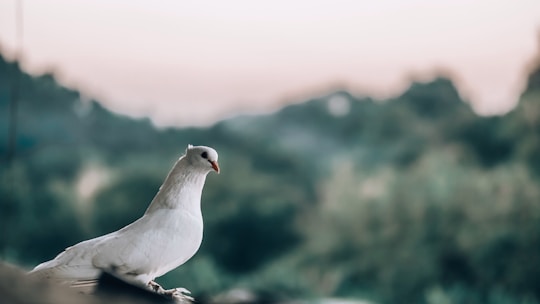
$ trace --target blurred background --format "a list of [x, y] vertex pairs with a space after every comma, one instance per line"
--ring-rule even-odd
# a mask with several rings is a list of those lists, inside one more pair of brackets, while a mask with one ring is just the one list
[[213, 146], [220, 154], [221, 175], [209, 175], [202, 202], [206, 234], [199, 253], [188, 263], [157, 280], [166, 287], [184, 286], [197, 297], [214, 297], [238, 289], [277, 299], [309, 299], [339, 298], [376, 303], [490, 303], [495, 304], [540, 303], [540, 25], [540, 1], [448, 1], [273, 1], [265, 4], [242, 0], [221, 2], [64, 0], [1, 0], [0, 7], [0, 259], [29, 269], [79, 241], [117, 230], [142, 215], [169, 170], [188, 144]]

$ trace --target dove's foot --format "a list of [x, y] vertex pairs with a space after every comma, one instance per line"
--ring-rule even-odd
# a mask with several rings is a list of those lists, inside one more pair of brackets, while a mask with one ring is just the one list
[[148, 282], [148, 284], [147, 284], [149, 288], [153, 291], [157, 293], [159, 293], [160, 290], [164, 290], [159, 284], [152, 280], [153, 281]]
[[151, 280], [148, 284], [149, 288], [155, 292], [159, 294], [163, 295], [177, 301], [177, 303], [193, 303], [191, 302], [195, 300], [190, 296], [191, 292], [185, 288], [175, 288], [166, 290], [161, 286], [157, 283]]

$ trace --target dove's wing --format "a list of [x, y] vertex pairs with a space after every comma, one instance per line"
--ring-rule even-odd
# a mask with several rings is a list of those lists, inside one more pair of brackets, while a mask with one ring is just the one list
[[92, 262], [94, 266], [100, 269], [111, 269], [116, 273], [128, 277], [132, 277], [144, 283], [153, 278], [146, 280], [138, 279], [137, 276], [149, 273], [153, 255], [156, 255], [156, 248], [152, 248], [155, 243], [153, 239], [154, 227], [159, 221], [152, 222], [150, 216], [145, 215], [133, 223], [116, 232], [98, 245], [99, 248], [93, 257]]
[[54, 259], [50, 261], [40, 264], [31, 271], [30, 275], [42, 278], [52, 279], [61, 283], [69, 284], [73, 287], [89, 287], [95, 284], [102, 270], [113, 270], [119, 274], [123, 274], [130, 276], [137, 274], [137, 265], [145, 264], [143, 259], [137, 257], [141, 255], [136, 247], [138, 238], [136, 234], [137, 229], [124, 229], [100, 237], [82, 242], [68, 248]]
[[67, 248], [54, 259], [36, 266], [29, 274], [43, 278], [49, 278], [58, 281], [77, 285], [76, 284], [97, 279], [102, 270], [113, 270], [120, 274], [128, 274], [135, 273], [140, 265], [145, 263], [143, 251], [141, 255], [141, 246], [140, 238], [144, 239], [145, 227], [140, 224], [148, 221], [143, 215], [143, 217], [118, 231], [93, 239], [81, 242], [73, 246]]
[[[86, 284], [98, 278], [101, 270], [111, 270], [127, 279], [132, 279], [145, 283], [153, 279], [158, 272], [160, 263], [171, 260], [165, 256], [181, 254], [183, 248], [175, 248], [171, 251], [167, 246], [175, 234], [184, 240], [183, 234], [190, 231], [174, 231], [179, 228], [174, 223], [185, 222], [183, 212], [165, 211], [158, 211], [154, 213], [145, 215], [129, 225], [115, 232], [93, 239], [82, 242], [68, 248], [54, 259], [37, 266], [30, 274], [43, 278], [48, 278], [73, 285]], [[177, 242], [177, 246], [185, 247], [182, 243]]]
[[81, 242], [73, 246], [67, 248], [54, 259], [36, 266], [29, 274], [42, 278], [48, 278], [63, 282], [67, 282], [72, 283], [77, 281], [94, 280], [99, 276], [100, 272], [92, 263], [92, 260], [98, 249], [98, 244], [110, 235], [104, 235], [104, 236]]
[[127, 278], [131, 278], [145, 284], [157, 277], [177, 267], [193, 256], [198, 249], [202, 240], [203, 223], [201, 219], [181, 210], [159, 210], [150, 214], [146, 214], [135, 222], [117, 232], [99, 245], [99, 250], [93, 258], [93, 265], [98, 268], [107, 269], [114, 268], [115, 272]]

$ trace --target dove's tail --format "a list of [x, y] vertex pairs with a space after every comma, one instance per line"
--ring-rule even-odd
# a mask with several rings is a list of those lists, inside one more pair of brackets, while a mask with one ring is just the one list
[[30, 270], [29, 275], [42, 279], [49, 279], [61, 283], [66, 283], [72, 285], [81, 282], [95, 280], [100, 274], [100, 270], [93, 265], [92, 261], [93, 255], [93, 251], [87, 249], [92, 247], [93, 243], [99, 241], [99, 238], [79, 243], [67, 249], [52, 260], [40, 264], [31, 271]]

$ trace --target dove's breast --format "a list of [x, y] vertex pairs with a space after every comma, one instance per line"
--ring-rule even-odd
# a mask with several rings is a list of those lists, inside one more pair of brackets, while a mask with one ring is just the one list
[[198, 216], [182, 210], [159, 210], [158, 213], [167, 213], [161, 215], [158, 226], [153, 229], [155, 231], [148, 236], [153, 239], [149, 243], [152, 248], [147, 248], [154, 254], [150, 254], [150, 273], [152, 277], [158, 277], [170, 271], [183, 264], [193, 256], [198, 250], [202, 242], [203, 236], [203, 221], [202, 216]]

